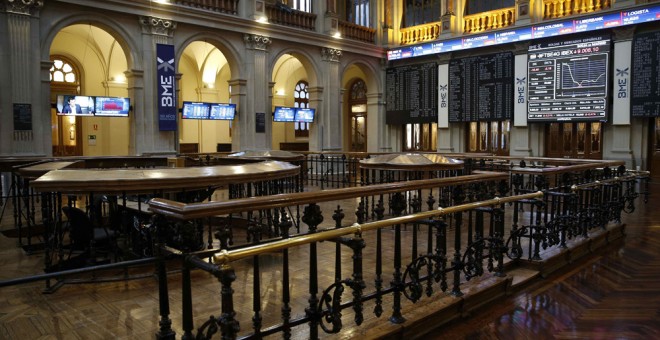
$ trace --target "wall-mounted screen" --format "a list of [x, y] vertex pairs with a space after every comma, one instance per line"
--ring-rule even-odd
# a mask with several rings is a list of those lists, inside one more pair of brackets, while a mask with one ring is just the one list
[[503, 52], [501, 53], [468, 57], [457, 59], [452, 59], [449, 64], [449, 97], [448, 118], [449, 122], [498, 121], [511, 119], [513, 112], [513, 101], [514, 97], [513, 84], [514, 64], [512, 52]]
[[221, 104], [217, 103], [215, 104], [211, 104], [210, 108], [210, 112], [209, 119], [214, 120], [233, 120], [235, 116], [236, 110], [236, 104]]
[[[630, 92], [631, 112], [632, 117], [660, 117], [660, 75], [660, 35], [660, 31], [645, 33], [636, 34], [633, 40], [632, 53], [632, 63]], [[617, 70], [617, 74], [622, 71]]]
[[210, 112], [210, 104], [201, 102], [192, 102], [184, 101], [182, 109], [182, 119], [208, 119]]
[[87, 96], [71, 95], [58, 95], [56, 98], [56, 109], [58, 115], [91, 116], [94, 114], [95, 107], [94, 102], [94, 97]]
[[110, 97], [95, 97], [95, 110], [94, 115], [97, 116], [122, 117], [126, 117], [129, 115], [130, 107], [130, 98]]
[[314, 120], [315, 113], [315, 109], [313, 108], [298, 108], [296, 111], [294, 119], [297, 122], [301, 122], [312, 123]]
[[432, 62], [422, 64], [398, 66], [386, 69], [386, 124], [396, 125], [400, 125], [412, 123], [426, 123], [437, 122], [438, 118], [437, 114], [438, 110], [438, 70], [437, 63]]
[[607, 121], [608, 84], [610, 41], [609, 36], [594, 36], [586, 38], [555, 42], [533, 44], [529, 46], [528, 65], [528, 122], [583, 121]]
[[294, 122], [295, 120], [295, 116], [296, 108], [288, 107], [284, 107], [276, 106], [273, 115], [273, 121], [278, 122]]

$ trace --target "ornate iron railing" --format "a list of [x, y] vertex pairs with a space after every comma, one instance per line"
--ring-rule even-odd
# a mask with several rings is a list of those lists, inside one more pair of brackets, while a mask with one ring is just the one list
[[[157, 230], [179, 223], [211, 223], [211, 216], [228, 215], [215, 229], [221, 247], [198, 252], [188, 253], [162, 245], [160, 282], [166, 282], [165, 258], [168, 253], [183, 260], [183, 336], [207, 338], [219, 331], [226, 337], [260, 337], [278, 333], [288, 338], [295, 327], [308, 324], [307, 334], [314, 339], [322, 332], [333, 334], [344, 328], [341, 315], [350, 312], [356, 325], [361, 325], [370, 306], [375, 317], [381, 317], [391, 307], [390, 322], [399, 324], [405, 320], [404, 306], [443, 291], [460, 297], [464, 281], [489, 273], [503, 276], [505, 261], [541, 260], [545, 248], [564, 247], [569, 240], [589, 237], [610, 222], [619, 220], [621, 212], [634, 210], [637, 182], [646, 175], [600, 167], [596, 164], [557, 168], [556, 172], [512, 169], [510, 174], [515, 196], [505, 197], [511, 187], [494, 174], [486, 174], [368, 185], [358, 187], [255, 198], [245, 201], [199, 203], [184, 205], [155, 199], [149, 204], [157, 216], [153, 223]], [[215, 275], [221, 283], [222, 309], [220, 317], [206, 318], [192, 315], [193, 300], [188, 271], [200, 268]], [[261, 309], [274, 303], [262, 301], [261, 260], [274, 252], [281, 254], [278, 270], [281, 283], [280, 311]], [[238, 295], [253, 297], [252, 311], [234, 309], [235, 290], [244, 289], [233, 284], [237, 277], [243, 282], [247, 279], [245, 269], [250, 273], [252, 290]], [[350, 201], [350, 197], [357, 199], [356, 217], [348, 218], [345, 207], [324, 205], [323, 202]], [[318, 256], [335, 258], [334, 274], [319, 275]], [[236, 235], [236, 223], [244, 223], [248, 242], [241, 244], [227, 235]], [[169, 323], [169, 306], [164, 306], [160, 334], [171, 334]], [[347, 249], [351, 254], [353, 269], [348, 277], [342, 266], [348, 259], [342, 254]], [[308, 288], [306, 296], [294, 296], [288, 287], [304, 285]], [[303, 280], [292, 277], [290, 273], [303, 271], [309, 275]], [[332, 213], [332, 222], [327, 222], [322, 211], [329, 209]], [[161, 290], [161, 302], [167, 305], [167, 289]], [[366, 257], [374, 267], [366, 272], [363, 267]], [[302, 314], [292, 309], [302, 303], [307, 306]], [[217, 266], [203, 260], [212, 256]], [[239, 212], [247, 221], [236, 219]], [[391, 281], [389, 286], [383, 283], [389, 277]], [[194, 323], [202, 325], [195, 331]], [[252, 259], [248, 264], [241, 259]]]

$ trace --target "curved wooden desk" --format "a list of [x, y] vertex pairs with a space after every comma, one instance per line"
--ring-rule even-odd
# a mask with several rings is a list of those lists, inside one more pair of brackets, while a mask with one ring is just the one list
[[61, 169], [50, 171], [33, 181], [30, 185], [39, 192], [82, 193], [99, 192], [108, 193], [147, 193], [155, 191], [175, 191], [215, 187], [228, 184], [244, 183], [278, 179], [295, 176], [299, 173], [301, 167], [278, 161], [267, 161], [257, 163], [238, 165], [225, 165], [182, 168], [132, 169]]

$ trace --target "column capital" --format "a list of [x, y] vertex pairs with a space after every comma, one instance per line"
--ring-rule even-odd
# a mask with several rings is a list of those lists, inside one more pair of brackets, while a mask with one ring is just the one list
[[243, 39], [246, 46], [249, 49], [259, 50], [266, 51], [268, 47], [272, 42], [270, 37], [254, 34], [245, 34]]
[[175, 21], [169, 19], [165, 19], [151, 16], [140, 16], [139, 19], [142, 29], [143, 33], [172, 37], [177, 25]]
[[32, 15], [36, 13], [43, 5], [44, 0], [0, 0], [0, 10], [4, 10], [9, 13], [21, 14], [26, 15]]
[[322, 59], [323, 61], [338, 62], [339, 62], [342, 55], [342, 51], [338, 49], [332, 48], [325, 48], [325, 47], [321, 49], [321, 53]]

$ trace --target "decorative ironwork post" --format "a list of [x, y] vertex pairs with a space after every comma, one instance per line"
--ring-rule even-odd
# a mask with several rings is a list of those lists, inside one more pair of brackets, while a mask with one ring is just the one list
[[164, 243], [163, 238], [163, 233], [159, 230], [164, 226], [163, 216], [155, 215], [152, 220], [152, 225], [155, 226], [157, 243], [155, 248], [157, 259], [157, 267], [159, 295], [159, 307], [160, 313], [159, 330], [156, 334], [156, 340], [175, 340], [175, 333], [171, 328], [171, 320], [169, 317], [170, 311], [169, 304], [168, 287], [167, 278], [166, 259], [162, 247]]
[[[395, 228], [394, 253], [394, 269], [393, 280], [390, 282], [393, 289], [393, 313], [389, 320], [396, 325], [405, 322], [405, 318], [401, 315], [401, 298], [404, 287], [404, 283], [402, 279], [401, 264], [402, 253], [401, 248], [401, 225], [396, 223]], [[392, 198], [391, 208], [393, 212], [394, 216], [400, 216], [402, 212], [406, 209], [406, 201], [404, 195], [398, 191]]]

